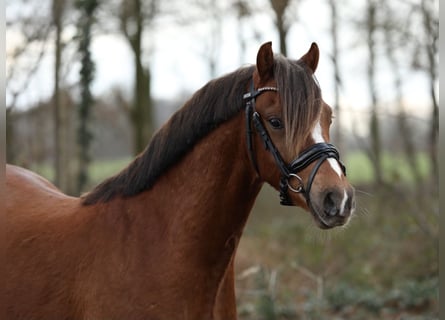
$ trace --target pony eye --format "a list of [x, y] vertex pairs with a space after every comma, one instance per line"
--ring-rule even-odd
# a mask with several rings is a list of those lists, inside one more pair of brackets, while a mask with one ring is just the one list
[[283, 127], [281, 120], [278, 118], [273, 118], [268, 120], [271, 125], [274, 129], [282, 129]]

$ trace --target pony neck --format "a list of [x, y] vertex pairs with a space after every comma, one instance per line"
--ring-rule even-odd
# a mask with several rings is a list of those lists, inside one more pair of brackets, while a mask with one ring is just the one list
[[[107, 243], [106, 249], [102, 246], [96, 258], [104, 260], [100, 265], [106, 283], [112, 278], [115, 287], [132, 295], [132, 299], [143, 297], [144, 303], [157, 305], [162, 297], [180, 303], [191, 319], [206, 317], [211, 319], [217, 301], [226, 301], [220, 306], [234, 305], [233, 260], [247, 218], [262, 184], [255, 172], [247, 154], [243, 113], [241, 111], [237, 116], [223, 123], [200, 141], [176, 164], [160, 176], [152, 188], [130, 197], [119, 197], [107, 202], [85, 207], [92, 211], [95, 205], [101, 207], [95, 234], [95, 243]], [[178, 310], [167, 305], [152, 311], [172, 319], [177, 317]], [[157, 291], [152, 291], [153, 284], [162, 284]], [[118, 261], [120, 265], [113, 265], [113, 261]], [[104, 263], [108, 269], [103, 268]]]
[[143, 245], [151, 244], [167, 252], [177, 254], [179, 246], [183, 257], [177, 257], [180, 263], [200, 263], [209, 259], [216, 264], [227, 264], [235, 250], [249, 214], [262, 185], [253, 168], [247, 153], [243, 113], [241, 111], [237, 116], [223, 123], [200, 141], [180, 161], [161, 176], [152, 188], [135, 196], [111, 201], [108, 205], [113, 206], [118, 210], [114, 214], [122, 214], [122, 208], [134, 216], [129, 218], [139, 230], [140, 236], [146, 238]]
[[[151, 190], [147, 192], [146, 199], [148, 207], [150, 200], [160, 204], [159, 210], [171, 221], [176, 221], [184, 225], [181, 229], [185, 234], [188, 230], [194, 238], [202, 236], [206, 237], [208, 233], [214, 235], [219, 234], [223, 237], [232, 236], [228, 234], [234, 232], [240, 235], [255, 199], [261, 187], [261, 183], [258, 179], [249, 160], [245, 143], [245, 135], [242, 112], [238, 116], [222, 124], [203, 139], [180, 161], [163, 175]], [[151, 199], [155, 193], [157, 200]], [[186, 228], [193, 225], [193, 230]]]

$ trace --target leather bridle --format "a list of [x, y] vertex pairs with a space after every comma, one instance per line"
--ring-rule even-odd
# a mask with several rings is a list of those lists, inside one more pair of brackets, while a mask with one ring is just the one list
[[[288, 191], [303, 194], [309, 207], [312, 208], [310, 193], [313, 181], [317, 172], [321, 165], [326, 159], [331, 158], [337, 160], [344, 174], [346, 175], [346, 169], [344, 165], [340, 160], [339, 153], [335, 146], [329, 143], [315, 143], [300, 153], [300, 155], [288, 164], [285, 163], [278, 150], [275, 146], [264, 125], [260, 115], [255, 109], [255, 99], [264, 92], [269, 91], [279, 92], [276, 87], [263, 87], [255, 90], [253, 80], [252, 80], [250, 92], [244, 94], [243, 99], [246, 100], [246, 129], [247, 145], [250, 159], [259, 177], [260, 175], [258, 165], [253, 150], [253, 141], [252, 137], [254, 132], [252, 129], [252, 121], [256, 130], [263, 142], [265, 147], [272, 155], [281, 173], [280, 186], [280, 203], [283, 205], [294, 205], [290, 199]], [[317, 161], [310, 174], [305, 187], [301, 177], [297, 174], [315, 161]], [[291, 178], [297, 180], [299, 186], [293, 186], [290, 182]]]

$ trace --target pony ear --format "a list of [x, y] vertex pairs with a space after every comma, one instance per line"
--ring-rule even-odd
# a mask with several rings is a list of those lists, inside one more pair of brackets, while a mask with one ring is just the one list
[[308, 52], [303, 56], [302, 56], [300, 60], [304, 62], [312, 71], [314, 74], [317, 67], [319, 59], [319, 50], [318, 45], [314, 42], [313, 42]]
[[257, 68], [260, 79], [260, 80], [264, 82], [268, 80], [273, 77], [274, 61], [273, 53], [272, 48], [272, 42], [267, 42], [262, 45], [259, 50], [257, 56]]

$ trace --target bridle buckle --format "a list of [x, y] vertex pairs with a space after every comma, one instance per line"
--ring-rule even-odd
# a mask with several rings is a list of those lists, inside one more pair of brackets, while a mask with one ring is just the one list
[[[301, 177], [294, 173], [290, 173], [289, 176], [289, 178], [287, 180], [287, 185], [289, 190], [296, 193], [304, 193], [304, 184], [301, 178]], [[299, 185], [295, 188], [291, 182], [291, 179], [294, 178], [298, 181]]]

